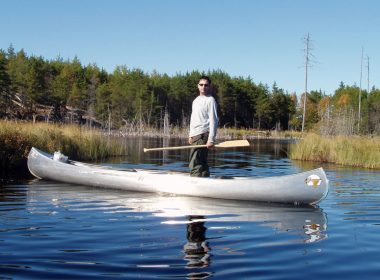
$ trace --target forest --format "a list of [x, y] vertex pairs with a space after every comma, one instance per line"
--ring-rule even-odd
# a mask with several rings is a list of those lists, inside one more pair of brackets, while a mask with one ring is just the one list
[[111, 74], [95, 64], [83, 65], [77, 57], [71, 60], [64, 60], [59, 57], [53, 60], [47, 60], [40, 56], [29, 55], [22, 49], [16, 52], [12, 45], [6, 50], [0, 49], [0, 119], [38, 121], [61, 123], [75, 123], [100, 127], [104, 129], [140, 129], [145, 126], [161, 130], [165, 125], [187, 127], [189, 122], [192, 101], [197, 95], [197, 83], [200, 76], [206, 74], [212, 79], [212, 93], [217, 100], [220, 120], [219, 127], [228, 127], [263, 130], [301, 130], [304, 112], [305, 114], [305, 130], [313, 130], [325, 135], [380, 134], [380, 90], [375, 88], [364, 90], [355, 85], [345, 85], [342, 81], [334, 93], [325, 93], [318, 89], [302, 94], [290, 93], [274, 84], [270, 86], [262, 83], [255, 83], [252, 77], [233, 77], [221, 70], [211, 70], [206, 73], [195, 70], [187, 73], [178, 73], [173, 76], [158, 72], [146, 73], [140, 69], [129, 69], [126, 65], [117, 66]]

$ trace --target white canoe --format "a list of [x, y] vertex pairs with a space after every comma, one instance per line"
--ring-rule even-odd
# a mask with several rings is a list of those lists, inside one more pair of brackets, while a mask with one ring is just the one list
[[82, 185], [144, 192], [167, 193], [181, 195], [226, 199], [302, 204], [316, 204], [326, 197], [329, 183], [324, 170], [320, 168], [309, 171], [291, 175], [268, 177], [243, 177], [221, 178], [214, 177], [206, 178], [191, 177], [187, 174], [147, 170], [120, 170], [98, 165], [88, 164], [69, 160], [65, 161], [55, 160], [51, 154], [45, 153], [33, 147], [28, 155], [28, 167], [31, 173], [37, 178]]

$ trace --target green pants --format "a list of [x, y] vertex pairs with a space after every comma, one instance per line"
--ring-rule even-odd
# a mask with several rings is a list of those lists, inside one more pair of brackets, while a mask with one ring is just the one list
[[[206, 148], [196, 148], [191, 150], [190, 155], [189, 164], [190, 172], [190, 176], [195, 177], [209, 177], [210, 175], [209, 168], [207, 160], [208, 156], [208, 149]], [[207, 143], [207, 140], [208, 134], [203, 134], [201, 137], [193, 142], [192, 145], [202, 145]]]

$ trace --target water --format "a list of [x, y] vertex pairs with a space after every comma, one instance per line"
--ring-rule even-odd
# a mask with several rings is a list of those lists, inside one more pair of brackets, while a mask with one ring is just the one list
[[[0, 189], [0, 279], [212, 279], [319, 279], [324, 276], [339, 279], [377, 279], [380, 271], [380, 237], [380, 172], [329, 165], [323, 165], [331, 183], [329, 195], [318, 207], [311, 207], [221, 200], [109, 190], [29, 179], [23, 179], [4, 182]], [[247, 176], [269, 176], [289, 174], [320, 166], [314, 163], [292, 162], [286, 158], [287, 142], [254, 141], [252, 147], [233, 150], [221, 150], [211, 153], [212, 174]], [[118, 166], [143, 166], [149, 168], [187, 171], [187, 152], [157, 152], [146, 154], [141, 153], [142, 147], [169, 145], [159, 140], [128, 141], [132, 152], [127, 158], [111, 160], [108, 164]], [[173, 145], [184, 144], [178, 140], [169, 144]]]

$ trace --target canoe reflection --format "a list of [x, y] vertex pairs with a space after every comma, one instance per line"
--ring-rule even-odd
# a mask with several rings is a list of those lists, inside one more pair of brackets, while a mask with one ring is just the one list
[[[110, 214], [128, 213], [127, 217], [134, 217], [129, 213], [136, 213], [137, 217], [145, 217], [142, 213], [147, 213], [146, 218], [150, 221], [154, 219], [167, 228], [171, 225], [183, 225], [179, 239], [176, 234], [167, 237], [180, 242], [182, 258], [188, 279], [205, 279], [213, 276], [213, 272], [207, 271], [211, 268], [213, 261], [213, 255], [219, 254], [222, 247], [224, 248], [224, 237], [218, 235], [219, 230], [226, 230], [233, 229], [235, 225], [243, 225], [247, 223], [256, 224], [251, 228], [265, 227], [285, 233], [283, 241], [268, 239], [275, 245], [279, 242], [291, 243], [298, 242], [305, 243], [316, 242], [327, 238], [327, 219], [325, 214], [320, 208], [312, 206], [299, 206], [279, 204], [260, 203], [181, 196], [172, 196], [150, 193], [132, 192], [102, 189], [66, 184], [58, 184], [45, 181], [35, 180], [29, 184], [26, 199], [26, 206], [30, 213], [38, 212], [36, 205], [41, 204], [45, 206], [50, 203], [54, 206], [53, 210], [59, 212], [62, 208], [67, 214], [67, 210], [76, 211], [91, 211], [95, 209]], [[148, 263], [138, 263], [137, 268], [146, 268], [169, 267], [169, 264], [151, 264], [151, 258]], [[250, 231], [250, 226], [245, 226], [244, 230]]]
[[[297, 206], [286, 204], [258, 203], [241, 201], [201, 198], [197, 197], [163, 195], [151, 193], [144, 193], [99, 189], [88, 187], [54, 183], [38, 180], [34, 180], [29, 183], [28, 200], [38, 199], [42, 196], [49, 196], [46, 198], [56, 203], [60, 201], [77, 200], [82, 202], [100, 200], [109, 205], [111, 210], [115, 205], [128, 208], [127, 212], [146, 212], [163, 219], [161, 224], [189, 224], [191, 232], [188, 236], [196, 235], [196, 231], [205, 227], [204, 222], [253, 222], [261, 226], [273, 228], [280, 231], [298, 235], [300, 240], [306, 243], [315, 242], [327, 238], [327, 221], [326, 214], [317, 206]], [[197, 221], [201, 222], [198, 229], [192, 224]], [[204, 217], [200, 221], [194, 217]], [[198, 238], [203, 238], [201, 234]]]
[[[178, 224], [189, 223], [189, 221], [183, 221], [183, 217], [191, 217], [191, 223], [202, 220], [205, 222], [255, 222], [262, 226], [273, 228], [277, 230], [296, 234], [300, 235], [301, 242], [310, 243], [315, 242], [327, 238], [327, 219], [326, 215], [320, 207], [307, 205], [303, 206], [297, 206], [286, 204], [260, 203], [226, 200], [210, 199], [191, 197], [167, 197], [161, 196], [155, 200], [155, 207], [160, 210], [154, 213], [155, 216], [165, 217], [167, 220], [162, 222], [168, 224]], [[198, 218], [203, 216], [203, 220]]]

